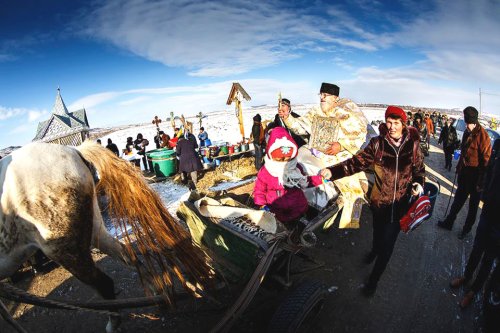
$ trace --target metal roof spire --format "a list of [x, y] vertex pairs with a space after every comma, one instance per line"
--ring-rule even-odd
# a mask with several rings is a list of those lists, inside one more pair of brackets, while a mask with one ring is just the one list
[[69, 113], [61, 96], [60, 92], [60, 88], [58, 85], [57, 92], [55, 103], [52, 112], [55, 114], [61, 115], [65, 115], [69, 114]]

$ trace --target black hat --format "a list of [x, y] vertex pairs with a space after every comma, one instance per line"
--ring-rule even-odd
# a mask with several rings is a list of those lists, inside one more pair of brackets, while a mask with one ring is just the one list
[[291, 105], [290, 100], [285, 98], [284, 97], [281, 101], [283, 105], [284, 104], [290, 107]]
[[253, 118], [254, 121], [260, 122], [261, 121], [261, 117], [260, 114], [256, 114]]
[[471, 106], [467, 106], [463, 111], [464, 115], [464, 119], [465, 123], [470, 124], [474, 124], [478, 122], [478, 113], [477, 109]]
[[414, 117], [414, 120], [418, 119], [423, 120], [421, 113], [415, 113], [413, 117]]
[[337, 85], [323, 82], [320, 89], [320, 93], [327, 93], [332, 95], [339, 96], [339, 93], [340, 89]]

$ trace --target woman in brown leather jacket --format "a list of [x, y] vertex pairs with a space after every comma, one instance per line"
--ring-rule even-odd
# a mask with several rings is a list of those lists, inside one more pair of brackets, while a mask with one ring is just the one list
[[406, 114], [400, 107], [388, 106], [385, 115], [386, 122], [380, 125], [380, 135], [372, 139], [364, 149], [350, 159], [321, 171], [322, 176], [326, 179], [336, 180], [368, 169], [373, 166], [375, 174], [375, 182], [370, 196], [371, 201], [370, 205], [373, 213], [373, 243], [371, 252], [366, 256], [365, 261], [368, 264], [377, 259], [369, 278], [362, 291], [365, 296], [371, 296], [376, 292], [377, 284], [391, 257], [400, 229], [399, 221], [408, 209], [411, 196], [422, 194], [425, 177], [425, 168], [422, 154], [419, 148], [419, 135], [416, 129], [406, 125]]

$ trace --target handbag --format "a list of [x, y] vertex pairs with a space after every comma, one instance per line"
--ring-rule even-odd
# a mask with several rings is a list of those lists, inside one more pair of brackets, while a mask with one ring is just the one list
[[426, 195], [422, 195], [413, 202], [408, 211], [400, 220], [400, 228], [404, 233], [408, 233], [414, 230], [429, 216], [431, 208], [431, 203], [429, 197]]

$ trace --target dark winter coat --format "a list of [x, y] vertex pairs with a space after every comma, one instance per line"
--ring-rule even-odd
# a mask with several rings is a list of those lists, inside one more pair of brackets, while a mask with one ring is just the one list
[[500, 212], [500, 139], [498, 139], [494, 142], [493, 151], [485, 176], [485, 182], [483, 194], [482, 198], [485, 204], [492, 205], [490, 206], [495, 207], [495, 211], [497, 212], [496, 220], [500, 221], [498, 217], [498, 212]]
[[411, 187], [414, 182], [424, 185], [425, 175], [425, 168], [422, 155], [420, 149], [415, 149], [415, 142], [419, 143], [419, 135], [416, 129], [412, 127], [406, 127], [403, 131], [403, 141], [399, 147], [394, 147], [390, 142], [387, 126], [384, 122], [379, 128], [380, 135], [371, 139], [369, 143], [362, 151], [351, 158], [328, 169], [332, 172], [332, 180], [339, 179], [373, 167], [375, 176], [375, 182], [371, 194], [371, 204], [372, 208], [385, 208], [402, 200], [408, 201], [411, 194]]
[[176, 154], [179, 158], [179, 171], [188, 173], [194, 171], [198, 171], [202, 169], [201, 161], [199, 156], [195, 149], [199, 147], [198, 146], [196, 140], [193, 135], [193, 138], [186, 139], [183, 137], [179, 138], [176, 148]]
[[[299, 147], [300, 147], [306, 144], [306, 139], [309, 139], [309, 136], [303, 137], [291, 131], [281, 119], [277, 113], [273, 122], [269, 123], [267, 127], [266, 126], [266, 131], [268, 131], [275, 127], [282, 127], [286, 129], [290, 134]], [[291, 111], [290, 116], [295, 118], [299, 118], [301, 116]]]
[[442, 128], [442, 130], [440, 134], [438, 142], [439, 144], [443, 143], [443, 148], [456, 148], [458, 140], [456, 129], [452, 126], [446, 125]]
[[112, 143], [109, 144], [105, 147], [110, 150], [117, 156], [119, 156], [119, 150], [116, 144]]
[[254, 121], [251, 132], [252, 136], [252, 143], [255, 145], [260, 145], [264, 142], [260, 142], [261, 136], [261, 131], [263, 131], [263, 129], [261, 123], [262, 122]]

